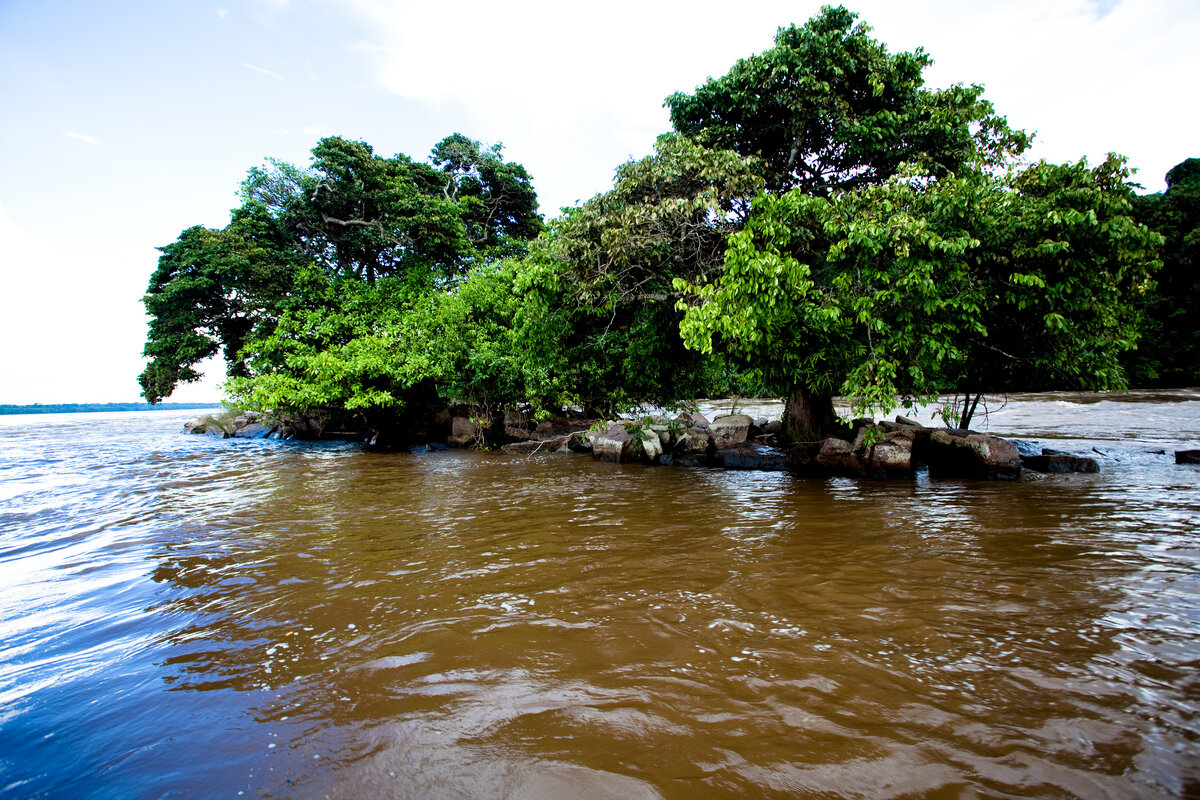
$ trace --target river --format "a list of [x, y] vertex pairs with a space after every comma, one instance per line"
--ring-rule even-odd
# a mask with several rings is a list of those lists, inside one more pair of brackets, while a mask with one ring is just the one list
[[1172, 450], [1200, 447], [1200, 390], [1108, 398], [1029, 394], [990, 404], [989, 431], [1097, 457], [1100, 474], [1035, 477], [1015, 484], [943, 480], [875, 481], [597, 463], [585, 456], [524, 457], [470, 452], [372, 453], [350, 444], [243, 441], [180, 435], [180, 411], [0, 417], [0, 797], [9, 798], [1068, 798], [1200, 797], [1200, 467], [1174, 465]]

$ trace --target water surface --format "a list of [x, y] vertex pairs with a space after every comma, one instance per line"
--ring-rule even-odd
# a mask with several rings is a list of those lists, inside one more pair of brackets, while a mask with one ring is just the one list
[[1022, 482], [805, 480], [777, 474], [600, 464], [581, 456], [528, 457], [460, 452], [378, 454], [350, 445], [236, 441], [178, 435], [180, 412], [0, 418], [0, 796], [60, 798], [279, 797], [311, 798], [1186, 797], [1200, 793], [1200, 467], [1174, 465], [1172, 450], [1200, 446], [1200, 391], [1102, 399], [1040, 394], [991, 403], [990, 431], [1098, 457], [1099, 475], [1050, 476]]

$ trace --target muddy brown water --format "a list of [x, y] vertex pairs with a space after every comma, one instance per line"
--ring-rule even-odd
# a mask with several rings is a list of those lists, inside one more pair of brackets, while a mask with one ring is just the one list
[[600, 464], [584, 456], [527, 457], [463, 452], [377, 454], [350, 445], [231, 441], [181, 436], [179, 412], [0, 418], [0, 796], [60, 798], [285, 797], [310, 798], [828, 798], [1196, 797], [1200, 792], [1200, 467], [1174, 465], [1172, 450], [1200, 446], [1200, 391], [1104, 398], [1033, 394], [991, 403], [990, 430], [1099, 458], [1099, 475], [1050, 476], [1021, 482], [805, 480], [782, 474]]

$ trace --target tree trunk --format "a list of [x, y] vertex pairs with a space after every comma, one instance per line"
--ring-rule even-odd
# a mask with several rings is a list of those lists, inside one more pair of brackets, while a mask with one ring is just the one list
[[793, 443], [818, 442], [835, 426], [837, 417], [833, 407], [832, 396], [827, 394], [817, 394], [802, 388], [794, 391], [787, 399], [784, 412], [783, 427], [787, 439]]
[[963, 408], [958, 427], [962, 430], [969, 430], [970, 424], [983, 393], [975, 393], [973, 397], [971, 392], [966, 392], [964, 397]]

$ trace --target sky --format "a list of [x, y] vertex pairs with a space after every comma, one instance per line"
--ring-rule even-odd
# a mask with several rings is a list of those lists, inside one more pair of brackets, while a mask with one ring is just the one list
[[[269, 156], [303, 165], [320, 137], [337, 135], [369, 142], [379, 154], [425, 158], [433, 144], [454, 131], [504, 148], [505, 156], [528, 168], [547, 216], [610, 188], [616, 165], [649, 154], [656, 136], [670, 128], [663, 98], [725, 73], [737, 59], [770, 48], [777, 27], [804, 21], [819, 11], [820, 2], [519, 2], [371, 0], [79, 0], [0, 0], [0, 403], [123, 402], [137, 399], [147, 320], [140, 302], [162, 247], [191, 225], [224, 226], [246, 171]], [[1032, 158], [1100, 161], [1110, 150], [1126, 155], [1145, 191], [1162, 191], [1169, 167], [1200, 152], [1200, 106], [1193, 97], [1200, 66], [1200, 4], [1192, 0], [863, 0], [847, 3], [893, 52], [923, 48], [935, 59], [925, 78], [931, 87], [978, 83], [1011, 125], [1038, 132]], [[171, 401], [217, 401], [223, 367], [209, 363], [204, 381], [177, 389]]]

